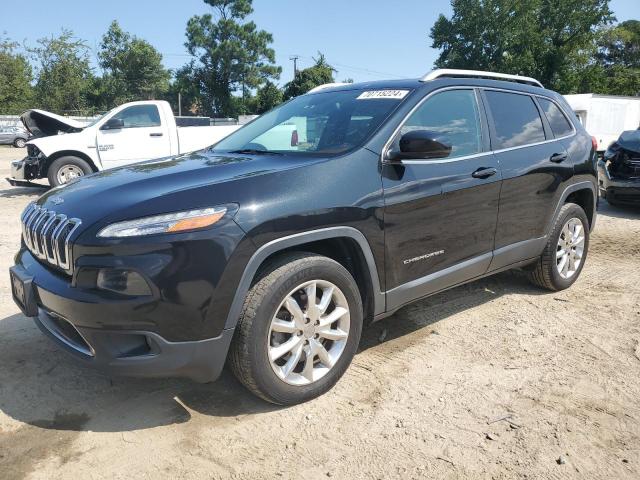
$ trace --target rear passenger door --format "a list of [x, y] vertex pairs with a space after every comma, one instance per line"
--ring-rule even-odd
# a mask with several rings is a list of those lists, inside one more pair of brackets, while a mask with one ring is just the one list
[[491, 257], [497, 218], [500, 183], [500, 174], [495, 158], [489, 150], [485, 118], [477, 92], [473, 87], [446, 90], [432, 94], [410, 114], [390, 143], [388, 149], [398, 149], [399, 137], [412, 130], [425, 130], [442, 134], [453, 148], [447, 158], [404, 160], [400, 163], [383, 164], [382, 176], [385, 202], [384, 226], [385, 224], [387, 305], [391, 309], [422, 296], [482, 274], [487, 270]]
[[[573, 169], [562, 141], [556, 139], [537, 101], [537, 97], [528, 94], [509, 91], [485, 89], [483, 93], [490, 121], [491, 144], [501, 169], [503, 179], [495, 243], [496, 257], [490, 269], [499, 268], [515, 261], [524, 260], [529, 254], [533, 257], [538, 254], [537, 249], [548, 228], [548, 223], [555, 210], [557, 198], [565, 180], [572, 176]], [[516, 257], [500, 254], [509, 249], [517, 249]]]

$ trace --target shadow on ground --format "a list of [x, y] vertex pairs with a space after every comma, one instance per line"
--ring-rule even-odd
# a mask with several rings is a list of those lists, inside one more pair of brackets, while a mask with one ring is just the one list
[[[211, 417], [216, 421], [223, 422], [233, 421], [232, 417], [243, 414], [259, 414], [280, 408], [256, 398], [243, 388], [226, 368], [218, 382], [201, 384], [179, 379], [143, 379], [109, 378], [77, 363], [41, 334], [31, 320], [17, 314], [0, 320], [0, 408], [6, 415], [27, 425], [49, 430], [116, 432], [125, 432], [165, 425], [178, 424], [189, 421], [193, 412]], [[412, 338], [406, 345], [420, 341], [422, 337], [431, 333], [434, 326], [441, 320], [462, 311], [476, 307], [506, 294], [521, 293], [533, 294], [542, 292], [529, 284], [521, 273], [507, 272], [435, 295], [403, 309], [387, 319], [365, 328], [358, 355], [372, 348], [385, 348], [384, 343], [402, 337]], [[382, 340], [381, 331], [386, 332]]]
[[9, 187], [4, 189], [0, 189], [0, 198], [9, 198], [30, 197], [34, 197], [34, 199], [45, 193], [49, 188], [49, 187], [45, 185], [41, 185], [37, 184], [37, 186], [31, 187]]

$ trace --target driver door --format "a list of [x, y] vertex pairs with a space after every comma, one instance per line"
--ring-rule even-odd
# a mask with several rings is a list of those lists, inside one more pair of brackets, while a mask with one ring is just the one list
[[109, 129], [106, 120], [97, 132], [97, 149], [104, 168], [111, 168], [140, 161], [158, 158], [169, 155], [171, 151], [170, 146], [170, 139], [166, 127], [162, 125], [160, 114], [157, 106], [153, 104], [141, 104], [127, 107], [113, 115], [109, 120], [116, 119], [122, 120], [122, 128]]
[[416, 158], [383, 164], [383, 184], [385, 203], [384, 223], [385, 227], [387, 306], [390, 310], [418, 298], [486, 273], [491, 260], [497, 222], [501, 177], [496, 158], [490, 151], [485, 116], [476, 90], [470, 87], [445, 90], [431, 95], [407, 118], [390, 144], [391, 149], [398, 149], [401, 136], [407, 132], [423, 130], [440, 134], [452, 148], [446, 157], [434, 158]]

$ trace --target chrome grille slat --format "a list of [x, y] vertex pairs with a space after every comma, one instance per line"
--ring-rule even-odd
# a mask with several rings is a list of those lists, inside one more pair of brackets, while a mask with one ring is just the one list
[[46, 209], [32, 203], [26, 208], [21, 217], [23, 239], [27, 248], [34, 256], [71, 274], [73, 269], [72, 254], [72, 238], [77, 229], [82, 223], [80, 219], [70, 218], [63, 214], [58, 214], [54, 211]]

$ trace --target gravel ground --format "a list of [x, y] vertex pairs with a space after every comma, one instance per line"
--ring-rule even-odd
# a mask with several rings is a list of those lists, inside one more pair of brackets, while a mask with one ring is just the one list
[[[614, 209], [602, 204], [588, 259], [580, 280], [570, 289], [556, 294], [535, 289], [517, 272], [505, 273], [442, 293], [410, 306], [365, 331], [355, 362], [335, 388], [322, 398], [291, 408], [278, 408], [253, 398], [227, 371], [216, 383], [201, 385], [181, 380], [112, 379], [77, 365], [40, 333], [32, 322], [21, 315], [11, 300], [7, 272], [19, 243], [19, 213], [38, 192], [1, 184], [0, 191], [0, 306], [0, 479], [109, 478], [174, 478], [197, 479], [328, 478], [541, 478], [640, 479], [640, 210]], [[9, 159], [19, 158], [23, 152], [0, 148], [0, 178], [8, 174]]]

